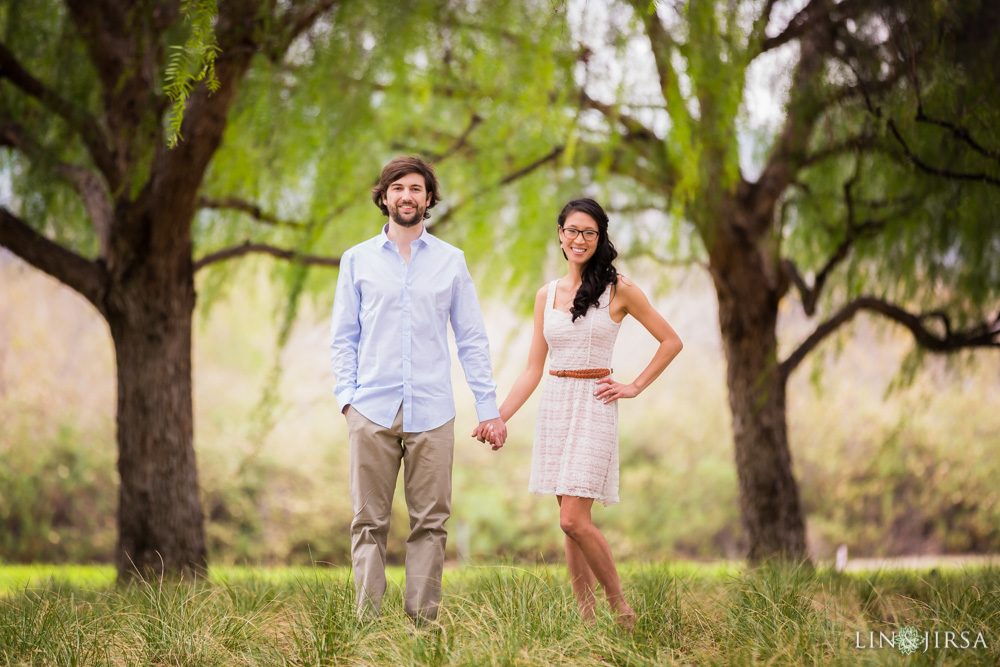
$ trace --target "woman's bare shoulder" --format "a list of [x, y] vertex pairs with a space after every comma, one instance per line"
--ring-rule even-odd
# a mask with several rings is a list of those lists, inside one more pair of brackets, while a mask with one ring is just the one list
[[620, 297], [620, 302], [623, 308], [629, 309], [643, 303], [648, 300], [641, 288], [625, 276], [619, 275], [616, 287], [616, 297]]

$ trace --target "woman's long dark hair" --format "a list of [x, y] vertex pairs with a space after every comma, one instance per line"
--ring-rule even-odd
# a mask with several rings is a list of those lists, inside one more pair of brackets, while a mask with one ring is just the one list
[[618, 254], [608, 235], [608, 216], [597, 202], [588, 198], [574, 199], [565, 205], [558, 217], [558, 226], [562, 229], [568, 216], [572, 213], [578, 211], [589, 215], [598, 225], [599, 236], [595, 253], [582, 269], [582, 283], [576, 294], [571, 310], [573, 323], [579, 317], [584, 316], [591, 306], [598, 306], [600, 298], [608, 285], [616, 286], [618, 274], [613, 262]]

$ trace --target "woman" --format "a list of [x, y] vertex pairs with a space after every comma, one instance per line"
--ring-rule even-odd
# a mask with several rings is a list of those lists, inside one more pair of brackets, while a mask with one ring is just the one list
[[[532, 394], [541, 379], [547, 353], [551, 355], [549, 377], [544, 388], [536, 426], [529, 491], [556, 496], [560, 509], [560, 525], [565, 534], [565, 552], [574, 592], [584, 621], [593, 622], [595, 609], [595, 580], [600, 583], [622, 626], [633, 628], [636, 615], [625, 599], [607, 540], [591, 520], [591, 507], [596, 499], [606, 506], [618, 503], [617, 399], [635, 397], [654, 381], [683, 348], [679, 337], [637, 286], [618, 274], [612, 262], [618, 255], [608, 236], [608, 216], [592, 198], [569, 201], [558, 217], [558, 232], [562, 251], [568, 262], [568, 274], [537, 291], [534, 309], [534, 333], [527, 363], [500, 409], [501, 418], [507, 422]], [[660, 343], [652, 361], [631, 384], [621, 384], [611, 377], [610, 364], [614, 342], [622, 320], [629, 314], [636, 318]], [[497, 447], [502, 445], [485, 425], [472, 435]]]

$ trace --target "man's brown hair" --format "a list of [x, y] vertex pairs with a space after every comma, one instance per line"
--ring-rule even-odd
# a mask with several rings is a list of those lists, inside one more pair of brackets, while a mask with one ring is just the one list
[[383, 200], [389, 186], [397, 180], [411, 173], [417, 173], [422, 175], [425, 181], [426, 190], [432, 194], [424, 214], [424, 219], [430, 218], [430, 211], [440, 199], [438, 184], [432, 165], [426, 162], [418, 156], [402, 156], [394, 159], [384, 166], [378, 184], [373, 187], [371, 192], [372, 200], [387, 218], [389, 214], [388, 209]]

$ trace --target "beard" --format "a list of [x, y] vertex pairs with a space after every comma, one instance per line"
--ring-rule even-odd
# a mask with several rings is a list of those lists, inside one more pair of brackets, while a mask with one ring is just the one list
[[[397, 224], [403, 227], [412, 227], [422, 222], [426, 208], [418, 205], [414, 203], [414, 212], [408, 217], [401, 213], [398, 205], [388, 205], [390, 219]], [[406, 202], [408, 205], [412, 202]]]

